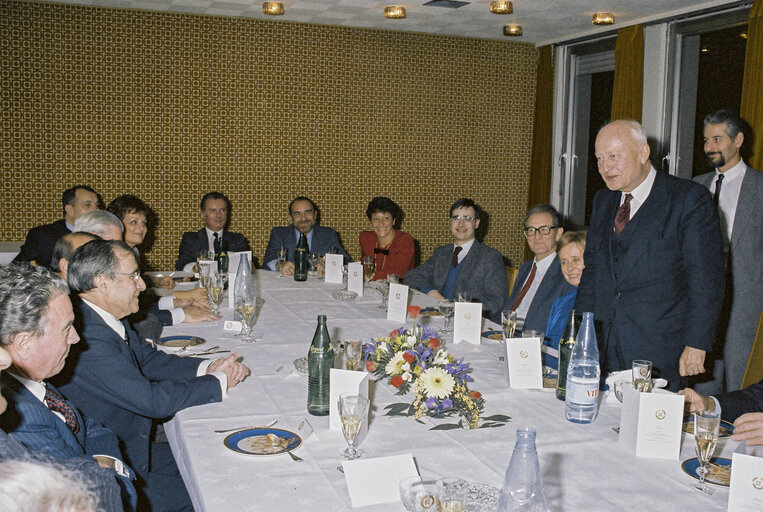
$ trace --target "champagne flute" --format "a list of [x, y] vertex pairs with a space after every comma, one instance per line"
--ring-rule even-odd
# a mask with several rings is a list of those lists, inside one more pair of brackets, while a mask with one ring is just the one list
[[445, 319], [445, 324], [443, 330], [440, 332], [446, 333], [453, 332], [450, 326], [450, 321], [454, 314], [454, 305], [450, 300], [445, 299], [438, 302], [438, 309], [441, 314]]
[[255, 339], [252, 334], [252, 328], [256, 321], [260, 309], [264, 303], [264, 299], [251, 297], [247, 297], [240, 300], [236, 308], [242, 320], [242, 329], [240, 333], [242, 341], [246, 343], [251, 343], [255, 341]]
[[718, 439], [720, 417], [717, 412], [712, 412], [705, 411], [696, 413], [694, 419], [695, 427], [694, 431], [697, 459], [700, 465], [697, 469], [697, 473], [700, 477], [698, 483], [693, 486], [703, 493], [710, 495], [715, 491], [705, 483], [705, 477], [708, 470], [707, 467], [710, 461]]
[[508, 339], [515, 336], [516, 327], [517, 315], [516, 311], [503, 311], [501, 314], [501, 319], [504, 342]]
[[364, 456], [365, 452], [355, 446], [360, 429], [363, 423], [367, 418], [367, 414], [370, 400], [357, 394], [345, 393], [339, 396], [338, 407], [342, 425], [342, 432], [349, 446], [340, 453], [345, 460], [353, 460]]
[[632, 383], [634, 388], [640, 392], [652, 392], [652, 379], [651, 375], [652, 369], [652, 362], [647, 360], [632, 360]]
[[220, 306], [224, 298], [225, 276], [222, 274], [217, 274], [209, 278], [209, 286], [207, 289], [208, 298], [213, 307], [213, 313], [219, 316]]
[[285, 277], [282, 271], [283, 265], [285, 264], [287, 257], [287, 251], [285, 247], [281, 246], [278, 254], [277, 263], [278, 268], [279, 272], [277, 277], [281, 278]]
[[362, 350], [362, 341], [358, 339], [344, 339], [344, 355], [345, 369], [355, 371], [359, 370]]
[[375, 261], [374, 256], [362, 256], [362, 262], [364, 273], [364, 280], [367, 282], [372, 279], [375, 267]]

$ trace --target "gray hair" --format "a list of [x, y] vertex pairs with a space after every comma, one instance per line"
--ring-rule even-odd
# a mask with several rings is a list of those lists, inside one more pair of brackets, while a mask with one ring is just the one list
[[49, 268], [54, 272], [61, 272], [59, 261], [62, 259], [69, 260], [75, 250], [73, 243], [76, 234], [85, 237], [89, 237], [90, 240], [94, 240], [98, 238], [97, 236], [90, 233], [82, 232], [75, 232], [73, 233], [67, 233], [59, 238], [54, 247]]
[[8, 460], [0, 463], [0, 510], [7, 512], [42, 512], [46, 511], [69, 512], [94, 512], [98, 510], [98, 498], [95, 492], [93, 483], [82, 473], [62, 467], [30, 460]]
[[706, 115], [703, 122], [703, 127], [705, 127], [709, 124], [726, 124], [726, 134], [732, 139], [736, 137], [739, 133], [743, 131], [743, 122], [741, 117], [728, 110], [719, 110]]
[[0, 345], [5, 346], [10, 345], [15, 335], [25, 332], [30, 332], [36, 335], [42, 335], [44, 331], [48, 306], [52, 299], [61, 294], [68, 295], [69, 290], [65, 282], [47, 269], [42, 267], [34, 267], [25, 263], [0, 266]]
[[614, 123], [623, 123], [630, 129], [631, 135], [635, 143], [639, 145], [648, 144], [648, 138], [647, 133], [643, 126], [637, 121], [630, 119], [617, 119], [619, 120], [614, 120], [604, 123], [599, 131], [608, 125]]
[[561, 216], [557, 210], [553, 206], [549, 204], [540, 204], [532, 207], [528, 210], [525, 216], [524, 221], [524, 225], [526, 226], [528, 221], [531, 216], [535, 214], [544, 213], [549, 214], [552, 218], [552, 222], [554, 227], [561, 227]]
[[92, 210], [83, 214], [77, 218], [74, 224], [74, 232], [85, 232], [104, 237], [108, 235], [108, 226], [116, 226], [122, 234], [124, 231], [124, 226], [121, 220], [113, 214], [104, 210]]
[[134, 253], [128, 245], [121, 241], [113, 241], [97, 239], [83, 245], [74, 251], [69, 261], [67, 273], [67, 281], [72, 292], [81, 293], [95, 288], [95, 279], [99, 274], [112, 278], [116, 276], [116, 270], [119, 264], [118, 251], [125, 251], [134, 257]]

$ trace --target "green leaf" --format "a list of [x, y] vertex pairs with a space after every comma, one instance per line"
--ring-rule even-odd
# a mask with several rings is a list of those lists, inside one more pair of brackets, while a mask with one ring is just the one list
[[506, 425], [506, 423], [484, 423], [478, 426], [478, 428], [490, 428], [501, 427]]
[[463, 427], [459, 424], [440, 424], [428, 429], [431, 430], [445, 430], [460, 429]]
[[484, 421], [500, 421], [505, 422], [510, 421], [511, 417], [506, 415], [496, 414], [498, 415], [494, 415], [487, 417], [482, 417], [483, 422]]
[[412, 405], [407, 403], [392, 403], [384, 408], [389, 411], [385, 414], [392, 416], [410, 416], [412, 413]]

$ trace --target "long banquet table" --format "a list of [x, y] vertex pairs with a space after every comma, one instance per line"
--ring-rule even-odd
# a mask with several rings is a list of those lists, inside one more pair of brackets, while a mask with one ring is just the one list
[[[197, 511], [345, 511], [352, 508], [343, 474], [336, 469], [340, 461], [339, 450], [347, 446], [340, 431], [328, 429], [328, 417], [311, 417], [306, 410], [307, 378], [294, 371], [293, 360], [306, 355], [320, 313], [326, 315], [333, 342], [349, 336], [384, 336], [401, 323], [387, 320], [378, 291], [369, 291], [355, 302], [338, 302], [330, 294], [340, 287], [314, 278], [302, 283], [260, 270], [256, 274], [265, 302], [253, 332], [260, 341], [245, 345], [223, 329], [223, 321], [233, 317], [231, 308], [222, 309], [223, 320], [207, 324], [182, 324], [165, 330], [165, 335], [190, 334], [206, 337], [208, 346], [216, 345], [240, 352], [253, 375], [233, 389], [221, 403], [193, 407], [179, 412], [166, 426], [167, 436]], [[504, 354], [503, 343], [483, 338], [481, 345], [453, 344], [447, 335], [442, 338], [448, 349], [473, 367], [471, 389], [480, 391], [486, 400], [485, 414], [507, 414], [513, 418], [505, 427], [470, 430], [429, 431], [439, 420], [427, 420], [422, 425], [410, 418], [385, 416], [384, 406], [402, 401], [383, 380], [371, 386], [372, 408], [368, 434], [361, 446], [370, 457], [412, 453], [421, 474], [455, 476], [500, 488], [514, 446], [516, 428], [526, 426], [537, 429], [537, 446], [549, 508], [556, 511], [666, 510], [726, 510], [728, 489], [717, 487], [710, 498], [689, 487], [695, 481], [681, 470], [681, 461], [694, 456], [692, 438], [684, 435], [680, 461], [637, 458], [623, 450], [612, 427], [619, 423], [619, 408], [602, 402], [598, 418], [590, 425], [573, 424], [564, 419], [564, 404], [549, 390], [509, 390], [506, 363], [498, 358]], [[297, 463], [286, 455], [254, 456], [235, 453], [222, 445], [226, 434], [214, 434], [215, 429], [263, 425], [276, 417], [278, 427], [296, 431], [305, 417], [316, 432], [294, 452], [305, 460]], [[404, 510], [401, 503], [364, 507], [369, 511]], [[425, 306], [433, 304], [429, 297], [416, 293], [412, 303]], [[734, 442], [718, 443], [725, 456], [734, 449]], [[434, 317], [430, 324], [439, 328], [444, 320]]]

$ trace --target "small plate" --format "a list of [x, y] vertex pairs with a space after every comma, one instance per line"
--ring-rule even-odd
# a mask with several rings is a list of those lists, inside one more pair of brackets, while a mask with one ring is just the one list
[[224, 445], [231, 450], [241, 454], [254, 455], [275, 455], [282, 454], [288, 451], [293, 451], [301, 445], [302, 439], [296, 434], [286, 430], [270, 428], [257, 428], [253, 429], [247, 429], [235, 432], [227, 436], [224, 441]]
[[420, 314], [426, 316], [433, 317], [437, 317], [442, 316], [442, 315], [438, 308], [430, 307], [425, 307], [420, 310]]
[[205, 339], [200, 337], [187, 335], [180, 335], [176, 336], [162, 337], [156, 344], [168, 348], [178, 348], [192, 347], [206, 343]]
[[305, 356], [300, 358], [293, 360], [293, 363], [297, 372], [301, 375], [308, 375], [308, 360]]
[[[731, 436], [734, 431], [734, 425], [721, 419], [719, 429], [719, 438], [727, 438]], [[694, 423], [693, 419], [688, 419], [683, 422], [682, 431], [693, 436], [694, 432]]]
[[502, 341], [503, 340], [503, 336], [501, 331], [495, 330], [489, 330], [481, 333], [481, 336], [489, 339]]
[[[730, 480], [730, 474], [731, 460], [727, 458], [712, 458], [708, 467], [708, 472], [704, 480], [708, 483], [720, 486], [726, 487], [730, 486], [729, 480], [719, 478], [719, 475], [714, 473], [719, 467], [722, 470], [729, 467], [728, 477]], [[681, 466], [683, 471], [690, 476], [696, 479], [699, 479], [697, 472], [699, 465], [699, 460], [695, 457], [684, 461]]]
[[343, 290], [337, 290], [332, 293], [333, 299], [340, 301], [355, 301], [359, 295], [355, 292], [351, 291], [342, 289]]

